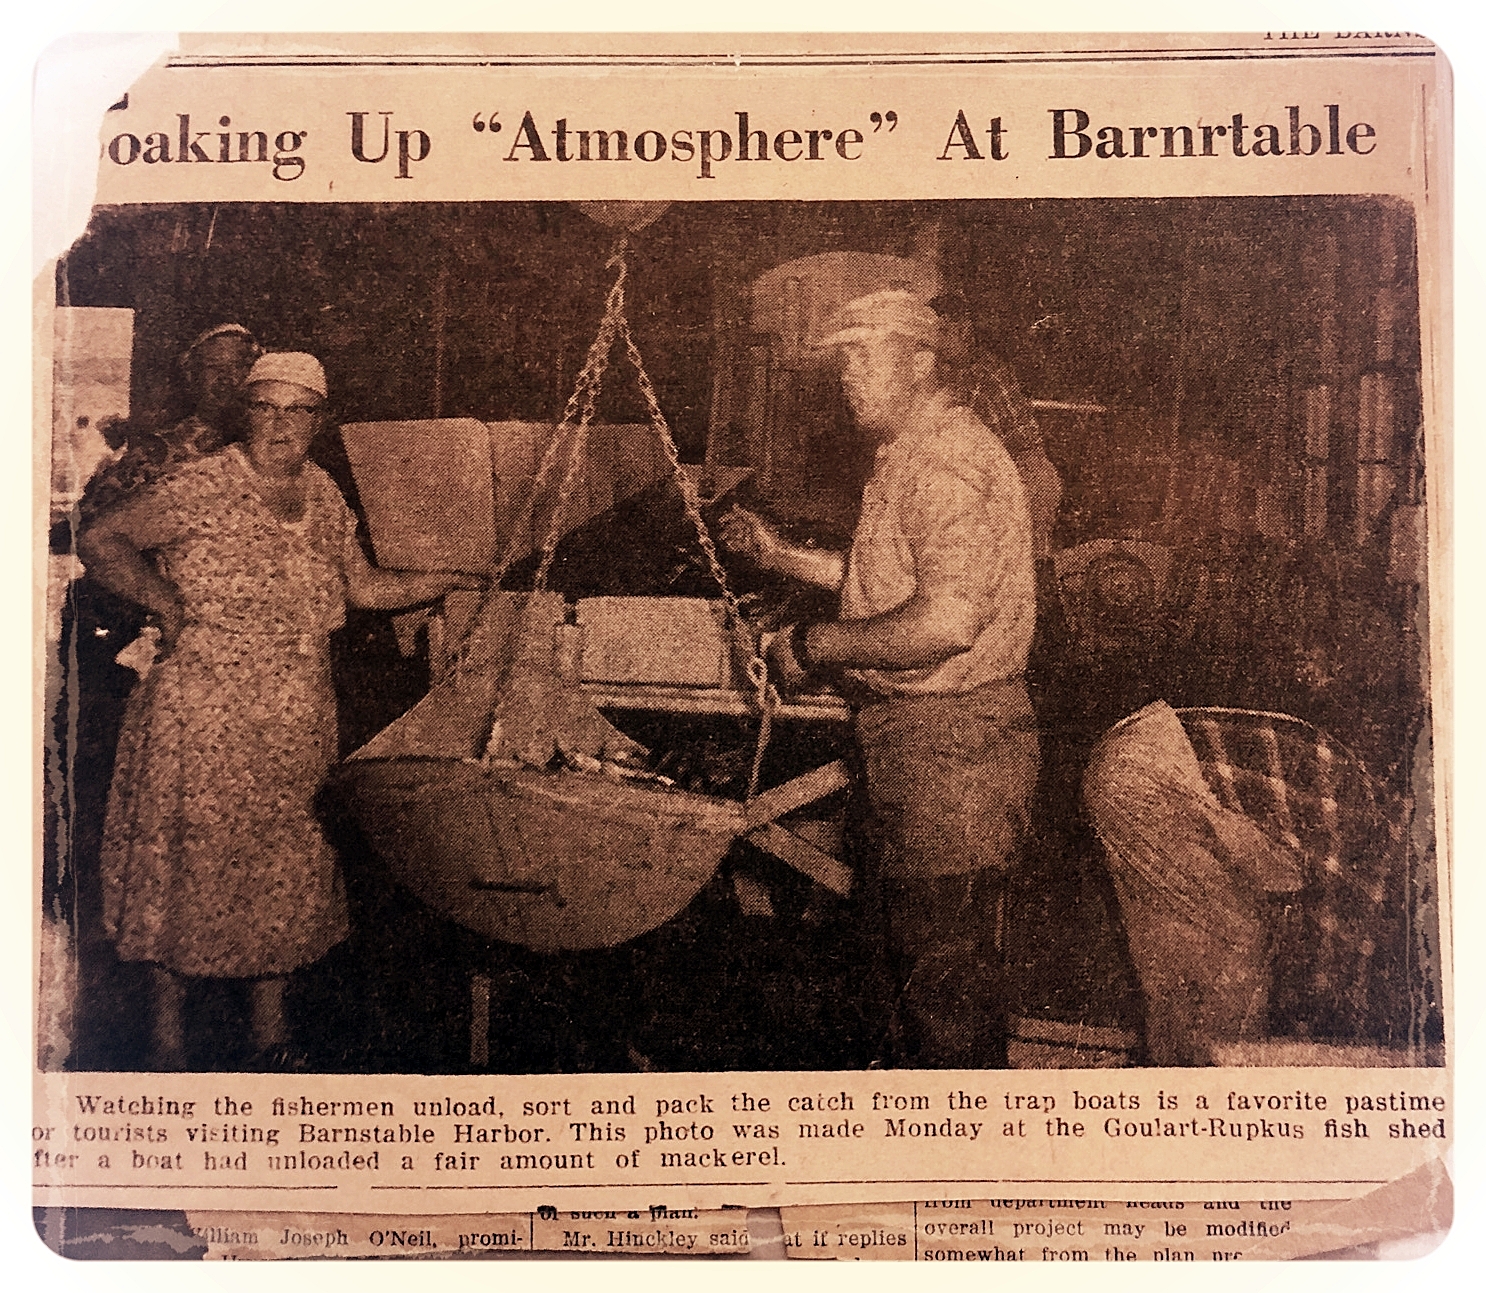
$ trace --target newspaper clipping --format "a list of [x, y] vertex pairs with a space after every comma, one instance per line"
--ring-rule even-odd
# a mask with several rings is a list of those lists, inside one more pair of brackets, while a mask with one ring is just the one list
[[1210, 1262], [1427, 1251], [1451, 1221], [1448, 561], [1450, 72], [1430, 41], [1404, 32], [1266, 32], [1237, 36], [799, 37], [189, 36], [115, 96], [85, 168], [93, 206], [37, 285], [38, 580], [45, 586], [33, 1163], [37, 1230], [68, 1258], [485, 1258], [537, 1253], [945, 1262]]

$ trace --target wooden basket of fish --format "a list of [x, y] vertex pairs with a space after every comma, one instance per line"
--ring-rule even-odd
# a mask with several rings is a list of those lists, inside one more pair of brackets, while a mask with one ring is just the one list
[[335, 782], [371, 844], [398, 881], [437, 911], [480, 934], [545, 952], [614, 946], [647, 932], [678, 913], [710, 879], [734, 838], [750, 828], [743, 803], [684, 790], [643, 771], [642, 750], [603, 718], [572, 678], [562, 676], [553, 661], [566, 610], [560, 594], [494, 594], [482, 610], [463, 669], [340, 765]]
[[652, 930], [681, 911], [712, 877], [734, 837], [747, 828], [742, 803], [567, 769], [552, 772], [454, 759], [357, 759], [340, 770], [364, 832], [397, 880], [431, 907], [465, 927], [490, 937], [545, 952], [614, 946]]

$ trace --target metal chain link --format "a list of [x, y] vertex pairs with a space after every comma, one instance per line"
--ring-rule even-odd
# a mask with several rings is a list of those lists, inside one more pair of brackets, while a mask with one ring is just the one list
[[622, 327], [628, 266], [625, 257], [627, 238], [621, 237], [605, 267], [617, 267], [616, 278], [606, 298], [604, 315], [557, 432], [559, 439], [563, 429], [573, 424], [572, 417], [581, 395], [581, 411], [576, 426], [565, 472], [544, 541], [535, 580], [535, 589], [544, 590], [578, 478], [586, 464], [588, 429], [596, 412], [596, 403], [608, 365], [615, 335]]
[[[564, 441], [564, 431], [574, 426], [575, 414], [581, 419], [568, 455], [566, 470], [555, 509], [543, 541], [542, 552], [535, 587], [543, 589], [560, 533], [560, 526], [576, 481], [576, 468], [584, 456], [587, 426], [594, 414], [596, 401], [613, 342], [618, 307], [622, 309], [625, 241], [622, 237], [607, 266], [620, 265], [620, 277], [606, 298], [605, 312], [599, 331], [589, 349], [562, 416], [546, 448], [530, 486], [520, 516], [511, 531], [506, 547], [492, 573], [486, 593], [476, 610], [455, 651], [454, 676], [457, 681], [467, 674], [480, 630], [485, 627], [486, 614], [507, 571], [515, 561]], [[615, 288], [621, 288], [616, 302]]]
[[707, 559], [709, 569], [723, 596], [730, 625], [741, 622], [741, 611], [739, 603], [729, 584], [714, 542], [706, 526], [695, 485], [680, 460], [679, 451], [660, 406], [652, 383], [626, 320], [620, 318], [619, 329], [627, 354], [636, 370], [638, 383], [645, 401], [652, 425], [660, 440], [682, 499], [687, 516], [695, 531], [699, 545]]
[[[728, 632], [733, 635], [743, 622], [740, 604], [729, 583], [718, 553], [701, 511], [701, 503], [693, 480], [680, 461], [679, 449], [667, 423], [652, 382], [625, 317], [621, 314], [617, 325], [628, 356], [634, 368], [653, 428], [657, 433], [699, 544], [707, 560], [711, 575], [721, 591], [725, 606]], [[771, 737], [773, 714], [781, 699], [778, 690], [768, 679], [767, 662], [754, 643], [746, 674], [754, 687], [753, 699], [760, 712], [760, 727], [751, 768], [746, 798], [751, 801], [757, 794], [765, 753]]]
[[[696, 487], [685, 467], [624, 312], [628, 239], [621, 235], [605, 267], [617, 268], [616, 278], [606, 298], [604, 315], [559, 423], [543, 457], [519, 521], [492, 577], [486, 600], [492, 598], [518, 550], [521, 536], [535, 514], [536, 502], [557, 458], [566, 430], [573, 428], [566, 466], [543, 542], [534, 584], [537, 590], [545, 589], [577, 480], [585, 463], [588, 434], [615, 337], [622, 338], [627, 356], [634, 368], [652, 428], [656, 432], [687, 515], [724, 603], [728, 631], [733, 634], [743, 623], [742, 612], [705, 521]], [[773, 713], [780, 703], [779, 691], [768, 679], [767, 662], [754, 645], [746, 670], [762, 720], [751, 769], [747, 797], [750, 801], [757, 793], [764, 755], [771, 736]], [[462, 674], [470, 657], [476, 626], [484, 624], [483, 604], [460, 643], [455, 674]]]

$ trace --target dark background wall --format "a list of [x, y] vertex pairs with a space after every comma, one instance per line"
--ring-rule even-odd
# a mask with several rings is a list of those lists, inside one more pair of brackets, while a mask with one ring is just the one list
[[[741, 287], [782, 261], [831, 249], [934, 255], [947, 285], [965, 294], [980, 316], [982, 333], [1015, 368], [1029, 394], [1051, 400], [1092, 400], [1239, 451], [1258, 438], [1294, 454], [1295, 394], [1308, 385], [1331, 383], [1338, 431], [1356, 423], [1355, 377], [1381, 367], [1405, 378], [1398, 430], [1417, 422], [1417, 303], [1412, 222], [1406, 209], [1381, 199], [1273, 198], [1190, 200], [1037, 200], [994, 202], [674, 204], [634, 240], [630, 298], [635, 328], [668, 414], [687, 443], [699, 449], [707, 425], [715, 308], [735, 309]], [[231, 318], [252, 328], [273, 348], [307, 347], [325, 358], [343, 421], [467, 414], [487, 420], [554, 418], [565, 400], [601, 310], [612, 233], [569, 204], [192, 205], [102, 209], [58, 271], [59, 304], [128, 307], [137, 312], [132, 405], [140, 418], [169, 417], [180, 408], [170, 360], [205, 326]], [[611, 382], [616, 420], [639, 412], [631, 384]]]

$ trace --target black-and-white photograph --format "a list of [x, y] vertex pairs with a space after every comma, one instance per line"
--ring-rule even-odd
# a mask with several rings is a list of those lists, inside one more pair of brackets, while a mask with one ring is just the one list
[[1381, 196], [876, 201], [251, 203], [103, 206], [57, 268], [40, 1059], [49, 1071], [509, 1074], [800, 1070], [1443, 1065], [1445, 1054], [1435, 830], [1419, 268], [1412, 206]]

